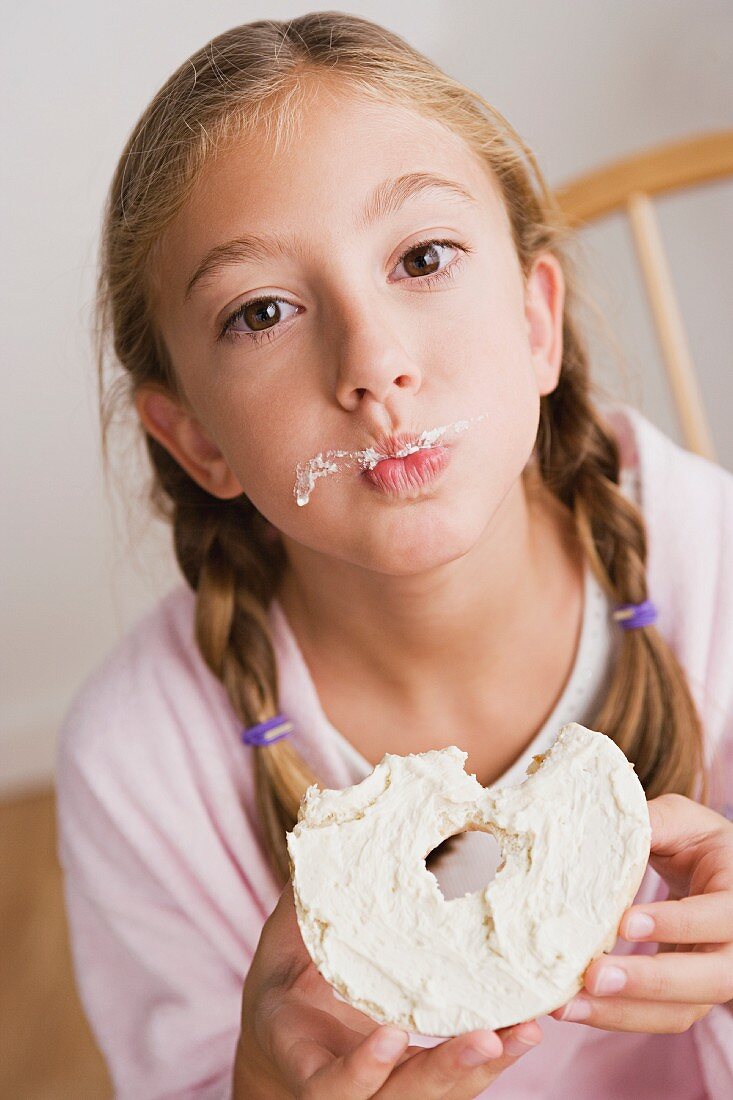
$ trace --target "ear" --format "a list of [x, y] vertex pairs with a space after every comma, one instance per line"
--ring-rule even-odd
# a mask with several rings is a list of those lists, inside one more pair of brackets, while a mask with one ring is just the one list
[[563, 342], [563, 314], [565, 294], [565, 283], [561, 265], [555, 254], [545, 251], [536, 258], [526, 283], [525, 294], [525, 311], [531, 351], [539, 394], [543, 396], [553, 391], [558, 384], [562, 362]]
[[206, 433], [197, 420], [163, 389], [149, 385], [140, 387], [135, 396], [134, 401], [139, 417], [146, 431], [160, 443], [189, 475], [204, 489], [216, 497], [227, 499], [241, 494], [243, 490], [219, 449]]

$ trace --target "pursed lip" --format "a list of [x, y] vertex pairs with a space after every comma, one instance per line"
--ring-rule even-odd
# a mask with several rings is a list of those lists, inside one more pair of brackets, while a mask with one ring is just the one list
[[364, 470], [360, 476], [373, 488], [396, 497], [413, 497], [434, 481], [447, 467], [450, 457], [450, 449], [442, 445], [418, 447], [407, 456], [396, 456], [386, 457], [378, 462], [373, 468]]
[[374, 446], [374, 450], [385, 458], [396, 457], [398, 452], [406, 448], [419, 445], [420, 436], [418, 434], [402, 433], [397, 433], [393, 435], [385, 435], [378, 438]]

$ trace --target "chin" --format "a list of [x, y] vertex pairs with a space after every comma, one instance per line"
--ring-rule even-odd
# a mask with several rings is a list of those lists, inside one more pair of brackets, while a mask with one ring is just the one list
[[461, 517], [454, 514], [447, 518], [425, 515], [418, 520], [414, 517], [401, 517], [400, 523], [380, 529], [372, 529], [368, 535], [363, 532], [354, 550], [359, 559], [355, 562], [366, 569], [394, 576], [407, 576], [425, 573], [459, 559], [470, 553], [480, 539], [485, 524], [478, 519], [471, 523], [464, 513]]

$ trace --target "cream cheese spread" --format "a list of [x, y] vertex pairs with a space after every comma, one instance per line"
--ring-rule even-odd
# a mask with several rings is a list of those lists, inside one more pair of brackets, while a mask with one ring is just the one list
[[[610, 737], [573, 722], [563, 727], [548, 752], [534, 758], [523, 781], [515, 786], [487, 789], [463, 768], [468, 754], [455, 746], [403, 756], [388, 753], [362, 782], [341, 790], [309, 787], [303, 797], [297, 823], [287, 837], [297, 917], [304, 943], [318, 971], [345, 1001], [380, 1023], [391, 1023], [425, 1035], [450, 1036], [481, 1028], [498, 1029], [548, 1013], [567, 1002], [582, 987], [584, 971], [593, 959], [614, 945], [621, 915], [632, 902], [643, 877], [650, 852], [651, 830], [645, 794], [631, 763]], [[503, 856], [494, 880], [478, 892], [446, 901], [424, 858], [447, 837], [476, 828], [496, 836]]]

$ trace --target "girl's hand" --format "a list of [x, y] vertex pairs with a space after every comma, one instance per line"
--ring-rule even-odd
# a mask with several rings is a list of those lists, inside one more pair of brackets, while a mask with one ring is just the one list
[[[295, 911], [292, 883], [288, 883], [262, 930], [258, 946], [244, 984], [241, 1029], [233, 1076], [233, 1100], [363, 1100], [374, 1097], [390, 1100], [418, 1097], [423, 1100], [469, 1100], [478, 1095], [505, 1069], [540, 1041], [543, 1033], [535, 1020], [497, 1031], [473, 1031], [445, 1041], [432, 1048], [407, 1047], [408, 1035], [396, 1028], [379, 1026], [365, 1014], [334, 998], [331, 987], [317, 971], [303, 943]], [[380, 1056], [380, 1042], [394, 1035], [399, 1042], [390, 1055]], [[469, 1064], [463, 1056], [478, 1051]]]
[[579, 1021], [602, 1029], [659, 1033], [682, 1033], [708, 1013], [714, 1004], [728, 1003], [733, 997], [733, 824], [721, 815], [679, 794], [666, 794], [648, 802], [652, 831], [650, 863], [670, 886], [670, 900], [631, 907], [623, 914], [618, 931], [626, 940], [659, 942], [657, 955], [603, 956], [593, 962], [585, 972], [585, 991], [551, 1014], [556, 1019]]

